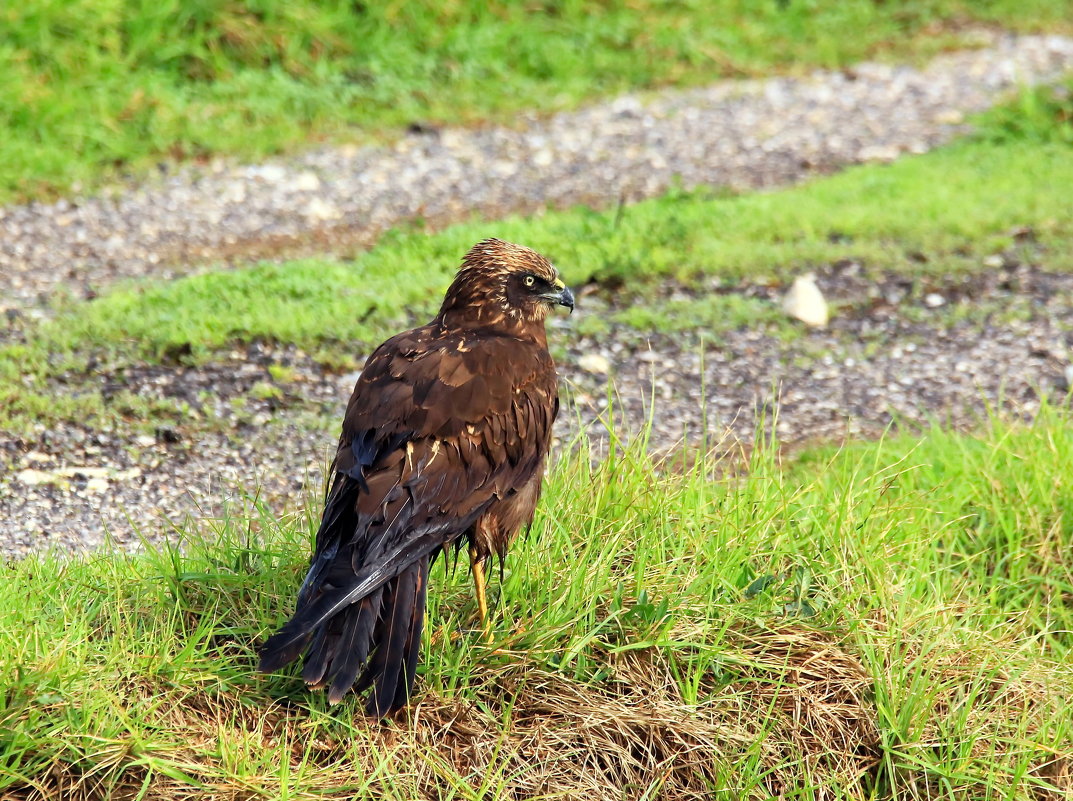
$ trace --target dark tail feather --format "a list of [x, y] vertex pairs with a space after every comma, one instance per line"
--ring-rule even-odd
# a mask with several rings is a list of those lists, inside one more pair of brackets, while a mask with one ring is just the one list
[[391, 703], [394, 699], [405, 655], [404, 650], [413, 616], [417, 573], [415, 568], [400, 574], [393, 587], [390, 617], [385, 615], [383, 635], [379, 642], [378, 663], [379, 672], [376, 678], [374, 688], [367, 701], [367, 710], [370, 715], [381, 717], [391, 711]]
[[384, 604], [385, 612], [376, 629], [377, 650], [355, 688], [359, 692], [376, 684], [367, 702], [367, 714], [381, 718], [404, 704], [412, 690], [420, 648], [420, 637], [424, 619], [425, 595], [428, 573], [428, 557], [422, 557], [391, 582], [390, 593]]
[[[381, 610], [381, 600], [384, 592], [382, 587], [341, 613], [346, 616], [337, 657], [329, 669], [333, 674], [328, 695], [329, 703], [334, 704], [340, 702], [355, 681], [359, 673], [365, 665], [372, 643], [374, 627]], [[321, 677], [325, 676], [325, 671], [321, 671]]]
[[319, 628], [310, 643], [302, 673], [302, 677], [306, 684], [312, 687], [322, 686], [323, 679], [328, 667], [338, 649], [340, 634], [338, 630], [329, 633], [330, 629], [338, 627], [328, 623]]
[[314, 632], [331, 619], [381, 587], [392, 583], [399, 575], [420, 563], [425, 565], [424, 572], [426, 576], [429, 556], [441, 548], [437, 541], [442, 536], [443, 526], [434, 525], [425, 528], [424, 532], [363, 565], [341, 582], [336, 582], [331, 572], [320, 573], [322, 566], [318, 559], [311, 571], [318, 570], [319, 580], [332, 583], [333, 587], [318, 596], [314, 594], [315, 581], [308, 577], [301, 591], [301, 601], [291, 619], [266, 641], [261, 648], [259, 671], [272, 672], [295, 660], [307, 646]]
[[307, 652], [302, 678], [310, 686], [316, 688], [323, 687], [330, 680], [353, 664], [355, 672], [360, 669], [368, 653], [373, 626], [379, 608], [381, 591], [377, 590], [368, 597], [337, 614], [319, 626]]
[[265, 643], [261, 651], [260, 671], [271, 672], [295, 660], [308, 645], [309, 650], [302, 673], [303, 679], [311, 686], [329, 685], [328, 698], [330, 703], [338, 703], [352, 687], [359, 693], [375, 685], [367, 703], [368, 714], [382, 717], [405, 704], [414, 686], [423, 628], [430, 556], [423, 554], [393, 577], [366, 596], [325, 618], [317, 610], [325, 602], [320, 598], [309, 607], [299, 609], [285, 626]]
[[311, 638], [313, 630], [298, 631], [293, 635], [282, 639], [278, 633], [264, 643], [260, 649], [259, 672], [270, 673], [278, 670], [297, 659]]
[[421, 637], [423, 629], [428, 570], [427, 565], [418, 577], [412, 621], [405, 648], [405, 657], [403, 681], [399, 682], [392, 704], [392, 708], [398, 708], [405, 705], [414, 687], [417, 663], [421, 648]]

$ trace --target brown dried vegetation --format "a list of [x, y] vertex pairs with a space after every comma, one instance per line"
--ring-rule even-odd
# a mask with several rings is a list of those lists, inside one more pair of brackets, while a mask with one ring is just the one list
[[[700, 705], [685, 704], [672, 666], [658, 650], [630, 651], [612, 657], [607, 679], [585, 684], [512, 655], [487, 654], [487, 663], [474, 668], [473, 702], [429, 694], [394, 719], [378, 725], [360, 718], [357, 705], [345, 704], [332, 714], [355, 721], [342, 727], [301, 703], [198, 693], [157, 695], [161, 688], [125, 688], [132, 714], [145, 709], [174, 740], [171, 775], [151, 771], [152, 758], [133, 743], [115, 743], [89, 773], [60, 764], [36, 783], [4, 794], [4, 801], [123, 799], [239, 800], [281, 797], [275, 770], [237, 780], [227, 769], [231, 753], [255, 763], [270, 754], [290, 753], [290, 774], [317, 791], [289, 795], [294, 798], [501, 799], [581, 798], [590, 800], [742, 798], [933, 798], [954, 779], [912, 768], [912, 750], [950, 747], [943, 730], [954, 715], [971, 714], [978, 739], [967, 746], [966, 760], [986, 760], [1002, 749], [1031, 746], [1021, 727], [1027, 706], [1037, 707], [1040, 723], [1061, 700], [1042, 678], [1012, 675], [995, 665], [986, 687], [979, 684], [982, 653], [959, 649], [927, 656], [935, 691], [914, 743], [883, 745], [872, 676], [848, 646], [828, 633], [795, 625], [775, 630], [731, 631]], [[1036, 753], [1029, 784], [1038, 783], [1035, 799], [1066, 799], [1073, 790], [1073, 748], [1056, 744], [1052, 753]], [[954, 788], [956, 798], [991, 797], [978, 779]], [[120, 785], [103, 784], [108, 765], [126, 764]], [[919, 661], [920, 651], [909, 647], [902, 658]]]

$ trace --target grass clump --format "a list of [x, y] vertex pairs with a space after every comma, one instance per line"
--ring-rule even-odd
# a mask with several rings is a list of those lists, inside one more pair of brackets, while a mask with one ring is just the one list
[[999, 143], [1020, 142], [1024, 141], [1073, 145], [1073, 83], [1068, 82], [1064, 85], [1035, 87], [1022, 91], [1015, 101], [997, 107], [982, 115], [976, 135], [978, 139]]
[[6, 566], [0, 601], [0, 792], [28, 798], [62, 789], [66, 797], [204, 798], [208, 797], [473, 799], [570, 795], [680, 799], [723, 790], [738, 798], [950, 799], [1059, 798], [1073, 790], [1073, 715], [1065, 701], [1073, 687], [1073, 566], [1068, 483], [1073, 463], [1066, 413], [1047, 406], [1033, 425], [994, 424], [976, 438], [947, 433], [812, 452], [784, 467], [771, 446], [756, 448], [744, 473], [705, 458], [654, 466], [640, 446], [618, 447], [596, 463], [583, 444], [554, 468], [534, 531], [508, 559], [495, 619], [496, 650], [483, 648], [470, 622], [474, 609], [464, 569], [434, 573], [421, 683], [410, 711], [384, 726], [369, 724], [350, 700], [333, 710], [290, 674], [264, 678], [253, 673], [255, 643], [285, 618], [304, 569], [314, 522], [310, 513], [278, 514], [254, 503], [222, 519], [189, 521], [182, 549], [152, 547], [140, 555], [102, 554], [70, 560], [38, 555]]
[[144, 169], [155, 160], [203, 158], [219, 153], [256, 157], [309, 141], [393, 132], [415, 121], [461, 122], [506, 117], [519, 110], [563, 108], [597, 95], [668, 84], [694, 84], [722, 76], [751, 75], [794, 66], [838, 66], [872, 56], [906, 57], [958, 44], [962, 24], [995, 23], [1025, 30], [1067, 29], [1073, 22], [1068, 5], [1060, 0], [966, 2], [962, 0], [926, 0], [881, 5], [867, 1], [788, 3], [606, 1], [597, 3], [437, 2], [382, 3], [316, 2], [137, 2], [133, 0], [55, 0], [28, 4], [7, 4], [0, 14], [5, 44], [0, 50], [0, 112], [6, 135], [0, 139], [0, 201], [65, 191], [75, 183], [91, 186], [119, 170]]

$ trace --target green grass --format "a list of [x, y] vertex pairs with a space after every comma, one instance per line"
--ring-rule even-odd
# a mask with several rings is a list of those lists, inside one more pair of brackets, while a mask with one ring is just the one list
[[0, 202], [64, 192], [76, 184], [91, 188], [120, 171], [142, 171], [161, 159], [202, 159], [220, 153], [252, 158], [319, 140], [388, 135], [414, 121], [460, 123], [572, 106], [584, 99], [635, 88], [693, 84], [718, 78], [816, 66], [836, 67], [865, 58], [922, 56], [961, 43], [959, 32], [965, 24], [995, 24], [1021, 30], [1071, 30], [1073, 14], [1066, 0], [911, 0], [877, 3], [866, 0], [790, 0], [786, 2], [624, 0], [541, 2], [399, 2], [183, 0], [44, 0], [5, 4], [0, 13]]
[[[41, 333], [60, 347], [132, 348], [137, 357], [153, 359], [180, 348], [197, 354], [236, 342], [270, 338], [311, 348], [334, 342], [375, 342], [403, 322], [432, 314], [461, 256], [475, 241], [493, 235], [524, 242], [552, 256], [571, 284], [598, 282], [639, 298], [652, 281], [668, 278], [689, 284], [706, 275], [725, 279], [784, 280], [805, 268], [851, 258], [874, 270], [940, 274], [980, 270], [985, 256], [1013, 247], [1015, 231], [1028, 227], [1050, 250], [1048, 262], [1056, 271], [1071, 268], [1073, 223], [1068, 212], [1068, 187], [1073, 184], [1073, 101], [1049, 107], [1046, 94], [1031, 92], [987, 118], [978, 138], [893, 164], [861, 166], [790, 189], [731, 197], [680, 191], [616, 210], [600, 211], [578, 208], [537, 217], [463, 223], [433, 234], [396, 230], [371, 250], [346, 263], [309, 260], [221, 272], [115, 291], [98, 301], [79, 305]], [[735, 327], [753, 310], [728, 311]], [[741, 304], [740, 297], [721, 298], [725, 304]]]
[[[712, 336], [750, 322], [773, 323], [780, 316], [764, 302], [729, 294], [711, 294], [673, 306], [647, 303], [654, 282], [671, 279], [691, 284], [712, 276], [731, 286], [740, 280], [784, 282], [799, 271], [851, 258], [870, 271], [933, 275], [980, 270], [987, 255], [1015, 248], [1014, 232], [1031, 228], [1048, 270], [1073, 269], [1073, 223], [1068, 213], [1068, 187], [1073, 185], [1073, 158], [1065, 143], [1020, 139], [1009, 142], [972, 141], [888, 165], [863, 166], [795, 188], [734, 198], [682, 191], [616, 211], [568, 210], [533, 218], [459, 224], [432, 235], [418, 230], [392, 232], [369, 251], [348, 262], [309, 260], [206, 273], [171, 281], [114, 288], [95, 300], [62, 307], [54, 320], [31, 328], [24, 344], [0, 348], [0, 418], [14, 423], [48, 405], [45, 378], [83, 370], [91, 358], [100, 368], [134, 361], [205, 360], [236, 343], [268, 340], [295, 343], [328, 364], [342, 363], [398, 329], [433, 314], [462, 253], [478, 239], [493, 235], [531, 245], [551, 256], [571, 284], [597, 281], [622, 308], [600, 323], [618, 322], [648, 330], [701, 330]], [[68, 398], [54, 410], [65, 415], [82, 402], [93, 414], [99, 405], [90, 396]]]
[[[977, 437], [951, 433], [811, 450], [788, 462], [763, 443], [741, 464], [702, 459], [653, 465], [639, 440], [595, 462], [583, 441], [554, 468], [532, 536], [515, 548], [496, 596], [496, 651], [479, 645], [465, 571], [436, 569], [419, 691], [409, 715], [385, 727], [368, 724], [352, 701], [333, 709], [289, 674], [262, 678], [253, 671], [255, 643], [286, 618], [303, 571], [316, 509], [274, 509], [250, 500], [223, 518], [188, 521], [181, 548], [150, 546], [141, 554], [35, 555], [0, 567], [0, 796], [86, 798], [667, 798], [940, 800], [1061, 798], [1073, 793], [1073, 442], [1069, 414], [1047, 405], [1032, 426], [992, 421]], [[33, 195], [100, 178], [102, 163], [138, 168], [160, 154], [263, 153], [315, 137], [383, 132], [417, 117], [457, 121], [569, 105], [595, 93], [808, 63], [834, 65], [875, 53], [897, 31], [896, 56], [949, 42], [923, 31], [936, 18], [989, 19], [1033, 28], [1071, 19], [1065, 2], [724, 3], [720, 27], [695, 24], [701, 3], [537, 7], [393, 4], [354, 12], [349, 4], [62, 3], [57, 0], [0, 10], [9, 34], [0, 45], [0, 196]], [[58, 306], [55, 321], [27, 326], [24, 342], [0, 348], [0, 425], [18, 431], [78, 417], [134, 422], [183, 412], [129, 394], [107, 403], [85, 373], [139, 362], [200, 361], [254, 339], [293, 342], [333, 364], [433, 310], [463, 250], [488, 234], [522, 241], [549, 252], [572, 284], [595, 281], [622, 306], [608, 322], [676, 332], [778, 323], [769, 306], [737, 295], [708, 294], [659, 306], [644, 303], [658, 282], [784, 281], [801, 270], [853, 258], [867, 271], [938, 275], [978, 270], [987, 254], [1018, 249], [1014, 229], [1033, 229], [1032, 255], [1053, 271], [1072, 268], [1070, 101], [1036, 90], [988, 116], [980, 136], [923, 157], [861, 168], [784, 191], [735, 198], [682, 191], [610, 213], [578, 209], [527, 219], [466, 223], [438, 233], [398, 230], [352, 261], [303, 260], [112, 289], [94, 301]], [[264, 381], [250, 395], [269, 398], [280, 388]]]
[[[430, 234], [414, 226], [387, 234], [374, 248], [348, 261], [307, 260], [208, 272], [172, 281], [115, 286], [90, 302], [57, 300], [55, 319], [23, 328], [20, 343], [0, 346], [0, 424], [19, 432], [66, 419], [134, 421], [179, 416], [185, 411], [127, 396], [109, 405], [85, 375], [135, 363], [197, 362], [211, 359], [237, 344], [268, 340], [296, 344], [332, 368], [353, 369], [357, 355], [398, 329], [433, 314], [462, 254], [478, 239], [493, 235], [529, 244], [551, 255], [572, 285], [596, 282], [617, 310], [579, 320], [578, 332], [598, 335], [615, 322], [642, 331], [693, 332], [712, 338], [743, 325], [764, 325], [778, 335], [792, 335], [778, 310], [764, 300], [703, 290], [693, 299], [653, 302], [654, 285], [668, 280], [703, 289], [715, 281], [731, 289], [739, 282], [787, 282], [795, 273], [852, 259], [872, 274], [896, 272], [918, 277], [981, 271], [986, 256], [1004, 251], [1058, 272], [1073, 268], [1073, 221], [1068, 212], [1068, 187], [1073, 184], [1073, 100], [1049, 90], [1032, 90], [984, 116], [974, 138], [889, 165], [868, 165], [777, 192], [736, 196], [684, 191], [614, 210], [570, 209], [528, 218], [468, 222]], [[61, 392], [48, 382], [63, 379]], [[1031, 231], [1027, 245], [1016, 238]]]
[[702, 295], [696, 297], [651, 301], [638, 300], [635, 304], [614, 312], [604, 318], [588, 318], [582, 329], [584, 333], [599, 334], [598, 329], [608, 321], [620, 323], [642, 332], [657, 331], [668, 333], [701, 332], [702, 336], [718, 338], [720, 333], [749, 326], [775, 328], [790, 323], [778, 307], [765, 300], [734, 295]]
[[255, 643], [286, 617], [304, 568], [312, 522], [310, 515], [247, 505], [221, 520], [193, 521], [183, 549], [151, 548], [141, 555], [37, 556], [5, 565], [0, 591], [0, 794], [66, 787], [65, 797], [226, 798], [498, 798], [511, 791], [542, 798], [585, 785], [591, 799], [619, 798], [627, 781], [639, 797], [677, 798], [722, 789], [735, 797], [918, 799], [1008, 799], [1071, 788], [1073, 659], [1073, 447], [1067, 415], [1047, 406], [1033, 426], [994, 424], [977, 438], [948, 433], [811, 452], [784, 468], [771, 447], [759, 446], [744, 473], [708, 460], [655, 468], [637, 444], [593, 464], [583, 444], [554, 468], [533, 534], [510, 555], [495, 618], [496, 652], [479, 646], [465, 571], [435, 570], [422, 676], [411, 717], [381, 728], [361, 718], [353, 701], [333, 709], [290, 674], [261, 678], [253, 670]]

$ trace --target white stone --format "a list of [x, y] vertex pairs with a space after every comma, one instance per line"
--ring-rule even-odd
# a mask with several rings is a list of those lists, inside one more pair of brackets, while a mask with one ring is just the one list
[[303, 212], [305, 216], [311, 219], [325, 221], [338, 219], [343, 216], [341, 211], [334, 205], [318, 197], [314, 197], [306, 206]]
[[956, 125], [964, 122], [964, 114], [959, 110], [952, 109], [939, 112], [934, 118], [935, 123], [947, 125]]
[[224, 190], [219, 194], [219, 199], [225, 203], [240, 204], [245, 201], [247, 194], [245, 183], [234, 181], [226, 186]]
[[554, 160], [554, 155], [551, 150], [544, 148], [539, 150], [533, 155], [532, 160], [533, 164], [540, 167], [546, 167], [551, 165]]
[[31, 486], [35, 486], [45, 484], [55, 483], [61, 478], [52, 472], [33, 469], [25, 469], [18, 472], [15, 477], [21, 483]]
[[814, 274], [808, 273], [796, 278], [783, 299], [783, 309], [789, 315], [813, 327], [825, 327], [829, 319], [828, 306], [819, 288], [816, 284]]
[[932, 308], [936, 308], [945, 304], [946, 300], [941, 294], [935, 293], [930, 293], [924, 297], [924, 301], [926, 305]]
[[876, 145], [864, 146], [859, 152], [858, 156], [861, 161], [889, 162], [897, 159], [900, 154], [899, 148], [892, 146]]
[[643, 110], [643, 106], [639, 99], [635, 96], [625, 95], [614, 100], [611, 104], [612, 111], [617, 114], [635, 114], [639, 113]]
[[578, 367], [586, 372], [596, 374], [609, 374], [610, 370], [610, 363], [608, 359], [602, 355], [597, 353], [586, 353], [578, 359]]
[[271, 183], [280, 182], [286, 175], [286, 170], [282, 167], [277, 165], [267, 164], [263, 165], [246, 167], [245, 172], [247, 177], [253, 179], [260, 179], [266, 182]]
[[75, 466], [57, 469], [54, 474], [67, 478], [73, 478], [77, 476], [81, 476], [90, 479], [96, 478], [101, 479], [105, 479], [109, 476], [111, 472], [108, 468], [81, 466]]
[[314, 172], [306, 171], [299, 174], [292, 183], [292, 188], [296, 191], [315, 191], [319, 189], [321, 185], [321, 181]]

